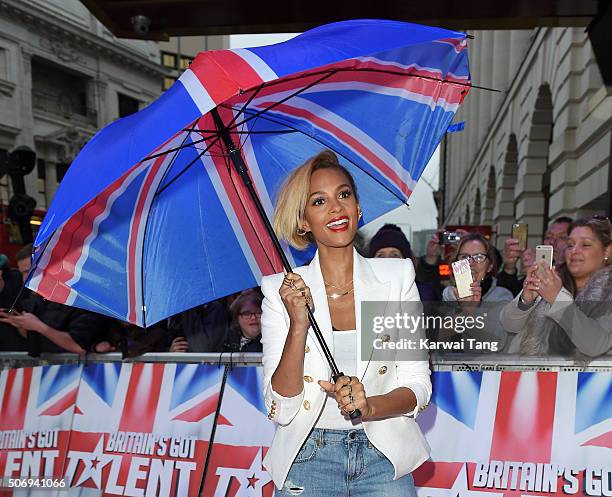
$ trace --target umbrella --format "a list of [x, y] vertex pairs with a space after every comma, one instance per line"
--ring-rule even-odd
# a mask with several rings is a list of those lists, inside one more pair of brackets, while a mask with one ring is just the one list
[[275, 196], [288, 172], [325, 148], [333, 149], [355, 177], [366, 223], [405, 203], [470, 87], [465, 33], [393, 21], [353, 20], [318, 27], [284, 43], [256, 48], [202, 52], [169, 90], [145, 109], [117, 121], [98, 132], [82, 150], [69, 169], [38, 232], [28, 287], [50, 300], [98, 312], [145, 327], [187, 309], [258, 284], [261, 277], [305, 262], [313, 255], [278, 244], [267, 220], [272, 214]]

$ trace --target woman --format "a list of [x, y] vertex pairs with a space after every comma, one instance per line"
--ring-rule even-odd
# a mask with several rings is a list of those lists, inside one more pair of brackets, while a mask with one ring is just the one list
[[261, 332], [262, 298], [257, 290], [246, 290], [235, 299], [230, 306], [231, 322], [224, 348], [225, 352], [232, 352], [236, 351], [247, 352], [262, 352], [261, 339]]
[[611, 352], [612, 346], [612, 314], [609, 303], [612, 298], [612, 246], [610, 220], [603, 218], [595, 217], [576, 221], [571, 225], [568, 244], [564, 254], [564, 264], [558, 269], [549, 269], [547, 265], [541, 262], [529, 268], [522, 292], [504, 308], [501, 317], [503, 325], [508, 332], [517, 333], [508, 352], [526, 355], [561, 354], [573, 353], [576, 349], [587, 356], [592, 357]]
[[[428, 361], [382, 361], [375, 364], [360, 360], [360, 304], [364, 301], [418, 301], [413, 265], [406, 259], [364, 259], [355, 252], [353, 242], [361, 213], [354, 181], [332, 152], [325, 151], [309, 160], [290, 175], [279, 196], [274, 223], [277, 234], [299, 250], [314, 242], [318, 250], [311, 263], [286, 275], [280, 274], [262, 278], [263, 303], [262, 334], [265, 401], [271, 418], [279, 425], [264, 462], [282, 496], [299, 495], [303, 497], [324, 496], [416, 496], [410, 472], [428, 458], [428, 446], [414, 418], [427, 404], [432, 391]], [[309, 333], [306, 305], [313, 307], [315, 317], [341, 371], [346, 374], [333, 383], [329, 381], [331, 374], [317, 341]], [[347, 416], [358, 408], [363, 416], [353, 422]]]
[[[399, 226], [392, 224], [385, 224], [371, 239], [369, 247], [369, 258], [408, 258], [415, 264], [415, 258], [410, 243]], [[427, 283], [415, 281], [419, 292], [420, 298], [423, 302], [432, 302], [437, 300], [431, 283]]]
[[466, 336], [485, 341], [497, 341], [496, 351], [503, 349], [506, 343], [506, 334], [499, 320], [499, 310], [494, 303], [510, 301], [513, 297], [511, 291], [505, 288], [497, 286], [497, 279], [492, 275], [497, 274], [498, 266], [497, 258], [494, 247], [481, 235], [472, 233], [462, 237], [458, 245], [455, 260], [469, 260], [473, 281], [471, 287], [472, 292], [471, 296], [459, 299], [456, 287], [452, 286], [446, 287], [443, 293], [443, 301], [458, 301], [462, 306], [462, 313], [472, 314], [476, 311], [474, 306], [484, 302], [488, 304], [482, 311], [486, 314], [485, 325], [483, 329], [479, 330], [474, 327], [464, 332]]

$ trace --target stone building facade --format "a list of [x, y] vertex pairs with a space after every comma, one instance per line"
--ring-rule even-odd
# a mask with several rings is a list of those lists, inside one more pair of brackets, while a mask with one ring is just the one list
[[[0, 0], [0, 148], [9, 151], [18, 146], [28, 146], [37, 153], [37, 168], [25, 178], [27, 194], [37, 199], [37, 209], [46, 210], [59, 183], [76, 154], [98, 129], [122, 116], [128, 115], [147, 105], [161, 94], [163, 79], [167, 72], [161, 65], [158, 44], [153, 42], [117, 39], [77, 0]], [[5, 175], [0, 181], [0, 203], [6, 205], [11, 195], [11, 185]]]
[[499, 93], [472, 88], [454, 121], [466, 122], [464, 131], [447, 135], [443, 142], [438, 200], [441, 224], [492, 224], [496, 229], [498, 247], [509, 236], [513, 222], [529, 223], [530, 244], [540, 243], [545, 227], [550, 220], [562, 215], [576, 217], [605, 212], [609, 204], [608, 178], [610, 163], [612, 116], [612, 90], [605, 87], [587, 35], [582, 28], [541, 28], [531, 31], [475, 31], [469, 46], [473, 84], [503, 90]]

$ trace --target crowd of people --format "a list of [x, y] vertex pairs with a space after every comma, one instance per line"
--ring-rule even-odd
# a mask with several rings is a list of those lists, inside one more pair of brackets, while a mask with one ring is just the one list
[[[553, 268], [536, 259], [533, 247], [521, 249], [519, 239], [507, 238], [501, 253], [484, 235], [459, 229], [459, 241], [442, 245], [440, 231], [429, 239], [424, 256], [416, 257], [404, 232], [396, 225], [385, 225], [370, 239], [367, 257], [411, 259], [416, 269], [416, 284], [427, 315], [474, 315], [481, 307], [486, 317], [486, 326], [479, 330], [427, 329], [429, 338], [453, 340], [467, 337], [496, 342], [495, 351], [523, 355], [553, 355], [595, 357], [612, 352], [612, 308], [608, 303], [612, 298], [612, 248], [610, 222], [606, 217], [575, 220], [561, 216], [549, 224], [542, 244], [553, 246]], [[69, 352], [78, 354], [120, 352], [125, 356], [137, 356], [147, 352], [261, 352], [261, 315], [262, 295], [259, 288], [250, 289], [191, 309], [146, 329], [80, 309], [50, 302], [22, 287], [29, 271], [32, 246], [26, 246], [16, 254], [17, 269], [10, 268], [8, 258], [0, 254], [0, 351], [26, 351], [32, 356], [52, 352]], [[472, 273], [471, 296], [459, 298], [453, 278], [444, 275], [440, 265], [467, 259]]]

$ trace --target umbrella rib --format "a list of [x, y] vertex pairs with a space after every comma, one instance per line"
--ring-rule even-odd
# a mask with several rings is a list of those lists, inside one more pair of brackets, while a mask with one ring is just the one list
[[[268, 107], [259, 111], [255, 114], [248, 118], [238, 123], [234, 124], [231, 128], [228, 125], [228, 129], [232, 131], [242, 125], [256, 118], [263, 113], [269, 111], [278, 106], [282, 104], [288, 100], [297, 96], [328, 78], [337, 72], [336, 70], [324, 72], [322, 77], [302, 88], [290, 95], [274, 103]], [[230, 106], [222, 104], [220, 106], [234, 110], [237, 110]], [[243, 107], [239, 112], [243, 114], [247, 114], [247, 110]]]
[[[261, 135], [266, 134], [288, 134], [298, 132], [294, 130], [271, 131], [246, 131], [232, 130], [232, 133], [240, 135], [244, 134], [246, 135], [257, 134]], [[194, 130], [194, 133], [211, 133], [211, 130]], [[188, 129], [183, 131], [189, 131]]]
[[232, 125], [236, 122], [237, 118], [241, 115], [248, 106], [265, 85], [265, 83], [262, 83], [252, 94], [242, 107], [242, 108], [232, 119], [227, 125], [226, 127], [231, 130]]
[[[429, 80], [436, 82], [446, 83], [471, 88], [481, 89], [489, 91], [500, 92], [504, 92], [501, 90], [475, 85], [471, 83], [464, 83], [422, 75], [412, 74], [407, 74], [406, 72], [398, 71], [369, 68], [339, 68], [332, 71], [337, 73], [344, 72], [374, 72], [394, 75], [406, 77], [414, 77]], [[267, 88], [282, 84], [299, 79], [303, 79], [305, 75], [301, 74], [301, 75], [290, 77], [286, 77], [265, 83], [263, 86]], [[330, 69], [323, 71], [312, 71], [305, 76], [316, 76], [320, 74], [326, 74], [330, 73]], [[257, 87], [256, 89], [250, 89], [243, 92], [245, 94], [251, 91], [255, 91], [259, 92], [261, 88]]]
[[219, 137], [217, 136], [212, 143], [211, 143], [194, 159], [188, 164], [171, 180], [156, 192], [155, 195], [157, 197], [162, 193], [176, 181], [189, 169], [199, 160], [200, 160], [203, 155], [219, 141]]
[[[403, 203], [407, 205], [407, 201], [400, 196], [395, 192], [376, 178], [369, 172], [360, 166], [340, 152], [334, 149], [334, 152], [342, 157], [371, 178], [399, 200]], [[317, 138], [311, 135], [304, 132], [298, 128], [289, 125], [281, 121], [265, 116], [260, 115], [257, 117], [279, 125], [284, 126], [296, 132], [300, 133], [317, 142], [327, 148], [332, 148], [328, 144]]]
[[[181, 146], [165, 150], [165, 151], [143, 158], [140, 162], [144, 162], [150, 160], [169, 154], [173, 152], [177, 152], [181, 150], [203, 142], [209, 139], [215, 137], [214, 136], [205, 136], [200, 139], [193, 141], [187, 145], [181, 145]], [[185, 129], [181, 131], [190, 131], [189, 129]]]

